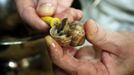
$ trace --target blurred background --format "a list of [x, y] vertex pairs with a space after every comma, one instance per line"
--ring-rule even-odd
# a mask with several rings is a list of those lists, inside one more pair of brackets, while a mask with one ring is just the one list
[[102, 27], [106, 30], [119, 31], [134, 31], [134, 7], [133, 9], [134, 5], [134, 1], [132, 0], [80, 0], [81, 6], [82, 4], [82, 9], [84, 13], [84, 16], [82, 20], [84, 22], [89, 19], [93, 19], [94, 20]]

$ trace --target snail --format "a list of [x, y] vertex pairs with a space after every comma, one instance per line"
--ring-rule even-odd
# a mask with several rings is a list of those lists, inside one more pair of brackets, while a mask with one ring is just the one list
[[67, 19], [68, 18], [63, 19], [61, 22], [56, 18], [54, 18], [58, 20], [57, 21], [53, 23], [50, 24], [56, 24], [54, 25], [49, 25], [51, 26], [50, 33], [50, 34], [52, 37], [53, 38], [62, 46], [70, 46], [68, 45], [73, 46], [79, 46], [83, 44], [85, 40], [85, 33], [83, 28], [82, 23], [81, 23], [78, 21], [69, 22]]

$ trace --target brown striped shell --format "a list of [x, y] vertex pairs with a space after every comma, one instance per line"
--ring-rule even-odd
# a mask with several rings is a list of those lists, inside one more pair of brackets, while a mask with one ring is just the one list
[[67, 45], [75, 46], [79, 46], [83, 44], [85, 40], [85, 33], [83, 27], [81, 23], [77, 21], [72, 22], [68, 22], [67, 19], [65, 19], [61, 22], [63, 23], [60, 25], [63, 25], [59, 27], [55, 26], [50, 29], [50, 35], [62, 46], [69, 46]]

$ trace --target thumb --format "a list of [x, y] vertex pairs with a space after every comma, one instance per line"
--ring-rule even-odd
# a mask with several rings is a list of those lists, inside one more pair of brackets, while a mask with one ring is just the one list
[[51, 36], [46, 36], [45, 38], [46, 44], [47, 44], [50, 51], [51, 56], [54, 63], [61, 68], [67, 71], [71, 72], [75, 72], [78, 65], [78, 60], [73, 57], [75, 50], [73, 47], [66, 48], [68, 47], [64, 48], [66, 47], [62, 48]]
[[57, 0], [39, 0], [38, 2], [37, 9], [36, 9], [39, 16], [52, 16], [54, 13], [57, 7]]
[[123, 40], [121, 35], [115, 32], [110, 32], [106, 31], [102, 28], [97, 25], [93, 20], [90, 20], [86, 22], [84, 26], [85, 31], [86, 35], [88, 41], [90, 42], [94, 45], [101, 49], [115, 54], [115, 53], [119, 53], [120, 47], [120, 46], [124, 45], [122, 43]]

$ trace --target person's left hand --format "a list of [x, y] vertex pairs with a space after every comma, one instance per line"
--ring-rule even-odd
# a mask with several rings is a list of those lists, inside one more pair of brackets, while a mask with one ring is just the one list
[[[84, 26], [87, 38], [87, 40], [91, 42], [97, 49], [100, 49], [100, 54], [98, 54], [94, 48], [88, 47], [81, 48], [80, 50], [76, 51], [73, 47], [63, 48], [55, 41], [52, 37], [48, 36], [45, 38], [49, 48], [50, 48], [50, 52], [53, 62], [58, 66], [66, 71], [70, 74], [75, 75], [129, 75], [134, 72], [134, 66], [133, 68], [134, 62], [134, 41], [132, 38], [133, 35], [128, 35], [128, 33], [123, 33], [104, 31], [102, 28], [98, 27], [94, 21], [90, 20], [91, 21], [87, 21]], [[99, 59], [97, 55], [101, 55]]]
[[29, 24], [29, 26], [30, 26], [35, 29], [39, 31], [43, 31], [44, 32], [49, 30], [49, 25], [47, 25], [42, 19], [41, 21], [41, 17], [49, 16], [61, 18], [60, 19], [66, 18], [65, 17], [72, 21], [73, 20], [79, 20], [82, 16], [82, 11], [78, 10], [79, 9], [72, 8], [70, 7], [73, 1], [74, 0], [15, 0], [16, 6], [20, 15], [21, 18]]

